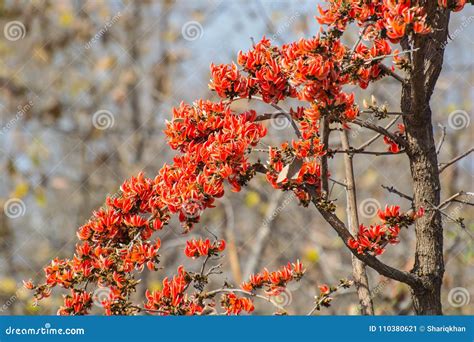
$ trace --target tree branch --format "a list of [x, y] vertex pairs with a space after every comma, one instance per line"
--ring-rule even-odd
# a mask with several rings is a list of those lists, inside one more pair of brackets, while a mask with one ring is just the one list
[[455, 202], [462, 203], [464, 204], [473, 206], [474, 204], [474, 203], [468, 202], [469, 201], [458, 200], [457, 198], [461, 196], [467, 195], [468, 196], [474, 196], [474, 193], [470, 192], [460, 191], [455, 194], [451, 196], [439, 204], [438, 208], [441, 209], [445, 206], [451, 202]]
[[395, 153], [394, 152], [386, 151], [366, 151], [352, 148], [348, 150], [347, 149], [343, 150], [328, 150], [328, 154], [335, 153], [342, 153], [350, 155], [359, 154], [366, 154], [378, 156], [385, 155], [395, 155], [405, 153], [405, 150], [401, 150]]
[[251, 292], [240, 289], [226, 288], [222, 288], [210, 291], [203, 294], [204, 297], [208, 298], [220, 293], [242, 293], [249, 296], [259, 298], [264, 300], [270, 303], [283, 312], [287, 312], [287, 310], [283, 307], [277, 303], [271, 300], [271, 298], [267, 297]]
[[[328, 175], [329, 177], [328, 166], [328, 155], [324, 154], [321, 158], [321, 188], [323, 196], [327, 198], [329, 192]], [[329, 148], [329, 137], [330, 133], [329, 124], [329, 120], [325, 115], [320, 121], [320, 127], [321, 137], [322, 137], [321, 141], [324, 147], [328, 150]]]
[[[374, 142], [380, 137], [383, 135], [380, 133], [378, 133], [375, 135], [370, 139], [358, 147], [357, 150], [363, 150]], [[397, 117], [391, 121], [385, 126], [385, 130], [387, 130], [391, 128], [396, 122], [399, 118], [400, 117]]]
[[317, 205], [317, 201], [313, 198], [313, 203], [324, 218], [337, 233], [344, 243], [352, 253], [352, 254], [383, 276], [399, 281], [413, 287], [418, 287], [423, 286], [422, 281], [415, 275], [406, 271], [402, 271], [385, 264], [375, 257], [368, 254], [360, 254], [355, 250], [351, 249], [348, 245], [349, 238], [354, 238], [347, 229], [344, 224], [335, 214], [324, 209]]
[[473, 147], [469, 149], [469, 150], [458, 156], [445, 163], [440, 163], [439, 168], [439, 174], [440, 174], [447, 168], [458, 161], [467, 156], [474, 151], [474, 147]]
[[[355, 183], [353, 167], [352, 155], [348, 154], [344, 154], [345, 175], [346, 181], [346, 190], [347, 204], [346, 208], [349, 228], [352, 234], [357, 234], [359, 223], [357, 208], [356, 187]], [[364, 315], [373, 315], [374, 311], [368, 278], [367, 277], [365, 264], [353, 255], [352, 256], [352, 262], [353, 274], [361, 307], [361, 313]], [[342, 147], [346, 150], [350, 150], [350, 145], [346, 129], [340, 132]]]
[[355, 119], [351, 122], [362, 127], [370, 129], [376, 132], [388, 137], [399, 145], [404, 147], [408, 146], [407, 145], [406, 141], [402, 138], [390, 132], [386, 129], [383, 127], [375, 125], [367, 121], [363, 121], [359, 119]]
[[439, 126], [442, 130], [442, 134], [439, 142], [436, 148], [436, 154], [439, 154], [443, 144], [445, 140], [446, 134], [446, 127], [440, 124], [439, 125]]
[[399, 191], [392, 186], [387, 186], [381, 185], [381, 187], [385, 189], [391, 193], [394, 193], [403, 198], [408, 200], [413, 203], [413, 197], [407, 195]]

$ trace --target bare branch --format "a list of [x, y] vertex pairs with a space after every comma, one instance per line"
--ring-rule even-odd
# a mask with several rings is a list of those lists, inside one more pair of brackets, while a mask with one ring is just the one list
[[438, 125], [442, 130], [442, 134], [439, 142], [436, 148], [436, 154], [439, 154], [443, 144], [445, 140], [446, 134], [446, 127], [440, 124]]
[[391, 193], [397, 194], [399, 196], [403, 198], [408, 200], [413, 203], [413, 197], [407, 195], [399, 191], [392, 186], [387, 186], [381, 185], [381, 187], [385, 189]]
[[[406, 114], [402, 112], [388, 111], [386, 112], [381, 112], [384, 114], [388, 115], [401, 116], [406, 115], [404, 116], [412, 115], [410, 114]], [[375, 111], [371, 110], [364, 110], [359, 112], [362, 114], [372, 114], [376, 113]]]
[[405, 81], [405, 79], [399, 75], [397, 74], [384, 64], [380, 63], [379, 66], [382, 70], [388, 74], [401, 83], [404, 83]]
[[455, 194], [451, 196], [439, 204], [438, 208], [442, 209], [447, 205], [452, 202], [456, 202], [461, 203], [468, 205], [474, 206], [474, 203], [462, 200], [459, 200], [458, 197], [464, 196], [466, 195], [471, 197], [474, 196], [474, 193], [470, 192], [469, 192], [460, 191]]
[[302, 137], [301, 133], [297, 125], [291, 116], [291, 114], [278, 105], [274, 103], [268, 103], [264, 101], [261, 97], [256, 96], [252, 96], [250, 99], [248, 98], [239, 98], [232, 100], [235, 101], [240, 99], [244, 99], [250, 100], [254, 99], [267, 104], [271, 105], [271, 106], [279, 111], [280, 112], [276, 114], [276, 116], [281, 115], [285, 115], [288, 119], [290, 122], [297, 137], [301, 139]]
[[445, 163], [440, 163], [439, 166], [439, 174], [440, 174], [447, 168], [458, 161], [467, 156], [474, 151], [474, 147], [473, 147], [469, 149], [469, 150], [458, 156]]
[[[380, 133], [378, 133], [375, 135], [370, 139], [358, 147], [357, 150], [363, 150], [374, 142], [380, 137], [383, 135]], [[385, 130], [387, 130], [389, 129], [395, 124], [398, 119], [398, 117], [391, 121], [385, 126]]]
[[264, 300], [270, 303], [284, 313], [288, 311], [283, 307], [269, 298], [258, 294], [240, 289], [228, 288], [221, 288], [214, 290], [210, 291], [203, 294], [204, 297], [211, 297], [217, 295], [215, 294], [224, 293], [242, 293], [249, 296], [259, 298]]
[[394, 141], [399, 145], [404, 147], [408, 146], [406, 142], [403, 138], [396, 135], [390, 132], [386, 129], [384, 127], [378, 126], [372, 123], [367, 121], [363, 121], [359, 119], [356, 119], [351, 122], [362, 127], [370, 129], [387, 137]]
[[[359, 227], [359, 221], [357, 209], [356, 186], [354, 176], [352, 155], [348, 154], [344, 154], [345, 175], [346, 181], [346, 188], [347, 206], [346, 208], [349, 228], [352, 234], [356, 234]], [[369, 282], [367, 277], [365, 264], [353, 255], [352, 258], [352, 262], [353, 274], [361, 307], [361, 313], [364, 315], [373, 315], [374, 313], [372, 298], [370, 291]], [[350, 148], [349, 139], [346, 130], [342, 130], [340, 134], [341, 138], [341, 142], [344, 149], [349, 150]]]
[[[328, 157], [325, 153], [321, 158], [321, 187], [323, 196], [327, 197], [329, 193], [328, 174], [329, 176], [328, 167]], [[320, 127], [321, 137], [322, 137], [321, 141], [324, 146], [324, 148], [329, 149], [329, 137], [330, 133], [329, 124], [329, 120], [326, 116], [320, 120]]]
[[342, 153], [350, 155], [359, 154], [366, 154], [378, 156], [385, 155], [394, 155], [401, 154], [405, 153], [405, 150], [401, 150], [395, 153], [394, 152], [386, 151], [367, 151], [356, 149], [351, 149], [347, 150], [328, 150], [328, 154], [335, 153]]

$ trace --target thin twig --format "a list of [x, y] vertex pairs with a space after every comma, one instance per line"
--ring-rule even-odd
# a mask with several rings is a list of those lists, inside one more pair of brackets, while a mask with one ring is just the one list
[[[388, 111], [387, 112], [383, 112], [383, 114], [390, 115], [403, 116], [403, 115], [407, 116], [412, 114], [406, 114], [402, 112]], [[372, 114], [376, 112], [372, 110], [371, 110], [364, 110], [359, 112], [362, 114]]]
[[458, 156], [445, 163], [440, 163], [439, 168], [439, 174], [440, 174], [447, 168], [458, 161], [467, 156], [474, 151], [474, 147], [473, 147], [469, 149], [469, 150]]
[[293, 129], [298, 138], [301, 139], [302, 137], [301, 133], [297, 125], [294, 121], [289, 112], [284, 110], [283, 108], [278, 105], [274, 103], [268, 103], [264, 101], [261, 97], [256, 96], [252, 96], [249, 100], [254, 99], [270, 105], [274, 108], [278, 110], [280, 115], [282, 115], [282, 114], [286, 116], [290, 122]]
[[385, 55], [378, 56], [368, 59], [364, 61], [366, 64], [371, 62], [374, 61], [384, 59], [388, 57], [394, 57], [402, 54], [414, 52], [418, 50], [420, 48], [415, 48], [415, 49], [399, 51], [400, 52], [396, 53]]
[[368, 121], [363, 121], [359, 119], [356, 119], [351, 122], [362, 127], [370, 129], [376, 132], [388, 137], [399, 145], [404, 147], [408, 147], [406, 142], [403, 138], [392, 133], [386, 130], [384, 127], [378, 126]]
[[388, 67], [385, 65], [381, 63], [380, 62], [379, 66], [382, 70], [391, 76], [398, 81], [403, 84], [405, 81], [405, 79], [393, 71]]
[[242, 293], [252, 297], [254, 297], [262, 299], [272, 304], [277, 308], [283, 312], [286, 312], [286, 309], [277, 303], [271, 300], [271, 298], [267, 297], [251, 292], [240, 289], [226, 288], [222, 288], [214, 290], [207, 292], [202, 295], [206, 297], [211, 297], [217, 294], [222, 293]]
[[338, 181], [330, 177], [328, 179], [334, 183], [339, 185], [345, 188], [347, 187], [345, 183]]
[[461, 196], [467, 195], [470, 196], [474, 196], [474, 193], [470, 192], [469, 192], [460, 191], [455, 194], [451, 196], [439, 204], [438, 208], [442, 209], [448, 204], [451, 202], [455, 202], [462, 203], [468, 205], [474, 206], [474, 203], [468, 202], [469, 201], [458, 200], [457, 198]]
[[401, 150], [397, 152], [383, 151], [367, 151], [356, 149], [352, 149], [348, 150], [328, 150], [328, 154], [335, 153], [342, 153], [350, 155], [359, 154], [366, 154], [378, 156], [383, 155], [395, 155], [405, 153], [405, 150]]
[[[370, 139], [358, 147], [357, 150], [363, 150], [374, 142], [380, 137], [383, 135], [380, 133], [378, 133], [375, 135]], [[389, 129], [395, 124], [398, 119], [398, 117], [391, 121], [385, 126], [385, 130], [387, 130]]]
[[446, 127], [440, 124], [438, 125], [442, 130], [442, 134], [439, 142], [436, 148], [436, 154], [439, 154], [443, 144], [445, 140], [446, 134]]
[[401, 192], [396, 189], [392, 186], [388, 187], [390, 186], [381, 185], [381, 187], [385, 189], [391, 193], [392, 193], [396, 194], [402, 198], [406, 199], [412, 202], [413, 204], [413, 197], [412, 197]]

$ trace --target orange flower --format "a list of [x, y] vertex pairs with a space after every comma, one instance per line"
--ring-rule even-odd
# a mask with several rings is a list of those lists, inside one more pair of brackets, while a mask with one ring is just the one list
[[326, 295], [330, 293], [330, 289], [328, 285], [324, 284], [319, 286], [320, 294], [322, 295]]

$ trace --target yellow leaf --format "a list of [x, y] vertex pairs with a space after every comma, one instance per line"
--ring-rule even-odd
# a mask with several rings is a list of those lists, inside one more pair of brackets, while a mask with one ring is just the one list
[[318, 252], [317, 249], [313, 248], [306, 250], [305, 257], [309, 262], [316, 263], [318, 262], [320, 257]]
[[35, 191], [35, 199], [38, 205], [44, 207], [46, 204], [46, 197], [45, 192], [43, 188], [36, 188]]
[[[25, 307], [25, 312], [26, 310], [28, 314], [32, 314], [38, 312], [40, 310], [40, 306], [33, 304], [33, 301], [32, 301], [28, 303], [27, 304]], [[44, 301], [42, 304], [44, 305]]]
[[107, 56], [102, 58], [97, 62], [96, 67], [99, 71], [103, 71], [112, 68], [116, 63], [116, 59], [113, 57], [109, 57]]
[[20, 183], [18, 183], [15, 188], [11, 195], [11, 197], [16, 198], [22, 198], [27, 195], [29, 188], [29, 187], [28, 183], [24, 182]]
[[15, 292], [17, 289], [17, 285], [16, 281], [12, 278], [4, 278], [0, 280], [0, 291], [4, 293], [10, 294]]
[[246, 194], [245, 201], [246, 206], [251, 208], [255, 206], [261, 201], [260, 196], [257, 192], [253, 191], [251, 191]]
[[73, 21], [73, 16], [71, 12], [62, 12], [59, 18], [59, 22], [61, 26], [65, 27], [69, 27]]
[[150, 290], [151, 291], [161, 290], [162, 288], [162, 283], [158, 281], [150, 281], [148, 285], [148, 287]]

